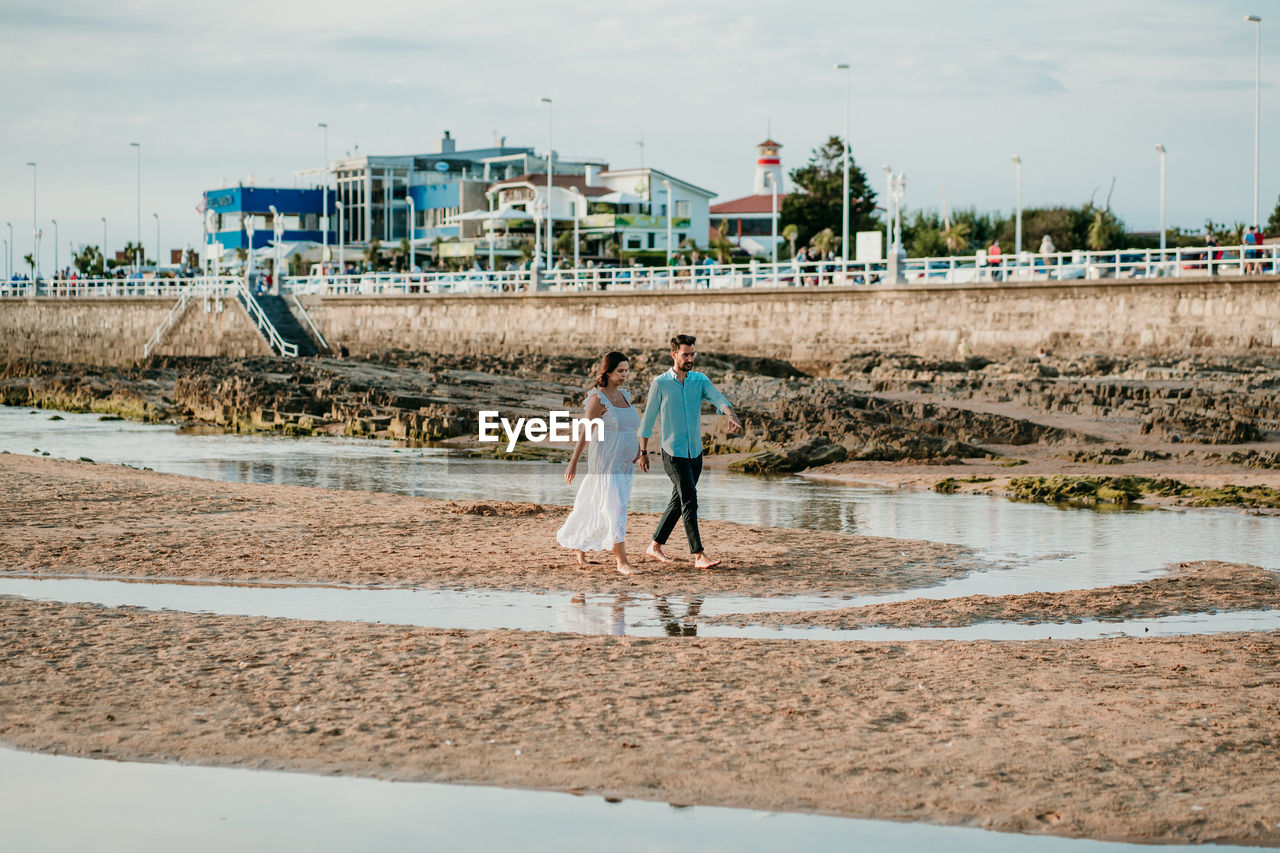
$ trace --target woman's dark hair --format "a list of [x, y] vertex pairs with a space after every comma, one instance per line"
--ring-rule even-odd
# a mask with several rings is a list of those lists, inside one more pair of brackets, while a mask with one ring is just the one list
[[621, 363], [629, 360], [623, 353], [615, 351], [611, 351], [604, 356], [597, 372], [596, 387], [605, 387], [608, 383], [608, 374], [612, 373], [618, 366]]

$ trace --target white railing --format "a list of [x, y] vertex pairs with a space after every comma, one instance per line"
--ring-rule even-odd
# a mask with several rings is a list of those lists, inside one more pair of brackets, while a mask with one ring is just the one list
[[315, 339], [322, 349], [329, 350], [330, 348], [322, 333], [316, 325], [308, 312], [298, 299], [296, 293], [287, 290], [288, 296], [311, 330], [315, 337]]
[[191, 291], [183, 291], [177, 303], [170, 311], [164, 320], [153, 333], [144, 346], [144, 358], [149, 357], [153, 349], [160, 344], [164, 336], [173, 326], [181, 316], [186, 307]]
[[[712, 290], [753, 288], [914, 284], [932, 285], [1111, 279], [1141, 279], [1251, 275], [1280, 275], [1280, 243], [1255, 247], [1244, 246], [1063, 252], [1043, 255], [1026, 251], [1016, 258], [1011, 253], [996, 259], [983, 252], [962, 256], [852, 262], [843, 270], [839, 261], [688, 265], [667, 267], [582, 267], [573, 269], [404, 273], [374, 273], [286, 278], [283, 283], [294, 294], [315, 294], [331, 296], [494, 295], [537, 291], [559, 293], [647, 290]], [[218, 278], [131, 280], [99, 279], [40, 282], [38, 296], [70, 298], [145, 296], [179, 296], [184, 288], [198, 282], [219, 282], [228, 294], [243, 286], [240, 279]], [[29, 282], [0, 283], [0, 296], [33, 296]]]
[[282, 356], [291, 357], [298, 357], [298, 348], [296, 344], [284, 340], [266, 314], [248, 286], [242, 279], [236, 279], [237, 289], [237, 295], [260, 331], [267, 337], [270, 345], [275, 352]]
[[0, 297], [107, 298], [157, 297], [162, 298], [179, 298], [194, 291], [202, 295], [235, 293], [238, 279], [232, 277], [196, 276], [197, 277], [141, 279], [92, 278], [41, 280], [36, 286], [30, 282], [0, 281]]

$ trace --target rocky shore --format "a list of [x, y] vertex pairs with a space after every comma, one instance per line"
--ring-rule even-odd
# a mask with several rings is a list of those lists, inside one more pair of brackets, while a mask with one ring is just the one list
[[[1056, 475], [1116, 476], [1115, 466], [1145, 466], [1143, 475], [1190, 468], [1216, 476], [1215, 484], [1275, 490], [1280, 484], [1269, 472], [1280, 471], [1280, 360], [1274, 359], [1035, 358], [941, 361], [878, 353], [849, 355], [826, 376], [808, 376], [786, 362], [716, 353], [701, 354], [699, 366], [729, 395], [747, 428], [730, 435], [725, 418], [703, 417], [707, 451], [738, 471], [763, 474], [821, 469], [823, 474], [964, 491], [978, 487], [1016, 495], [1011, 478], [1044, 476], [1038, 471], [1008, 471], [1028, 464]], [[357, 359], [221, 359], [161, 358], [124, 369], [36, 361], [0, 364], [0, 403], [84, 410], [150, 421], [194, 421], [242, 431], [363, 436], [422, 442], [444, 441], [493, 453], [475, 442], [480, 409], [497, 410], [509, 418], [544, 416], [552, 409], [578, 410], [589, 383], [595, 357], [536, 355], [517, 358], [391, 351]], [[664, 351], [631, 354], [633, 394], [642, 407], [649, 378], [669, 366]], [[1243, 505], [1280, 506], [1280, 493], [1265, 492]], [[525, 445], [521, 452], [563, 457], [564, 449]], [[929, 473], [903, 478], [894, 468], [923, 466]], [[1025, 494], [1054, 493], [1032, 483]], [[1216, 501], [1202, 495], [1184, 503]], [[974, 473], [975, 466], [1004, 476]]]

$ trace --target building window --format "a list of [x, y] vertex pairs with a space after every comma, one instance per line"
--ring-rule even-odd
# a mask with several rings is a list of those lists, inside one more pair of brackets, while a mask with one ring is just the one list
[[683, 244], [685, 240], [687, 235], [683, 232], [677, 232], [676, 237], [676, 242], [677, 246]]
[[642, 246], [642, 242], [641, 238], [637, 236], [638, 237], [629, 237], [627, 243], [627, 248], [630, 250], [639, 250]]
[[655, 249], [655, 236], [653, 232], [648, 233], [648, 249]]
[[690, 201], [686, 200], [679, 200], [674, 203], [676, 217], [689, 217], [691, 214]]

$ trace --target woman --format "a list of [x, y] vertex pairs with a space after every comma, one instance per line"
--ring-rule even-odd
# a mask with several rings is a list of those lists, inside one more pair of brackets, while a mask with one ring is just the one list
[[[637, 434], [641, 418], [631, 404], [630, 393], [623, 388], [629, 367], [626, 357], [620, 352], [609, 352], [602, 360], [594, 385], [586, 397], [586, 413], [589, 418], [601, 418], [604, 424], [603, 439], [594, 442], [590, 458], [590, 470], [581, 482], [571, 513], [557, 535], [559, 544], [575, 551], [579, 565], [587, 565], [586, 551], [611, 550], [616, 559], [618, 572], [627, 576], [635, 572], [625, 552], [626, 517], [627, 505], [632, 486], [633, 467], [640, 454]], [[586, 446], [587, 430], [575, 447], [565, 473], [566, 483], [572, 483], [576, 475], [578, 462]]]

